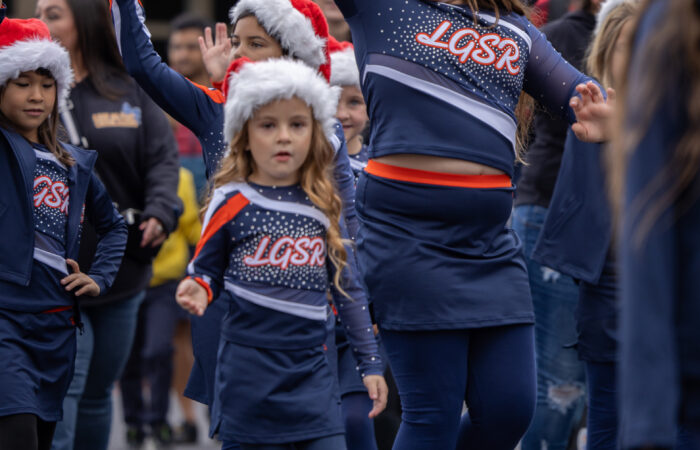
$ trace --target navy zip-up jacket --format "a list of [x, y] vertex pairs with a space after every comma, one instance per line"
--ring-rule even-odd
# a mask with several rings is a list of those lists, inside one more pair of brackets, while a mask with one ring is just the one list
[[[33, 177], [36, 158], [32, 145], [17, 133], [0, 128], [0, 231], [2, 235], [0, 242], [0, 308], [29, 312], [39, 312], [56, 307], [72, 305], [71, 296], [65, 296], [65, 305], [56, 305], [56, 297], [44, 298], [40, 295], [33, 298], [26, 298], [27, 288], [33, 289], [32, 269], [35, 263], [33, 256], [35, 241], [35, 232], [33, 210]], [[93, 264], [88, 274], [98, 285], [102, 294], [109, 289], [119, 268], [127, 237], [127, 228], [122, 217], [116, 210], [103, 185], [92, 172], [98, 153], [63, 144], [77, 162], [68, 169], [70, 200], [68, 210], [66, 240], [66, 257], [77, 261], [80, 239], [81, 225], [84, 213], [97, 230], [100, 238]]]
[[595, 285], [599, 281], [611, 243], [612, 231], [611, 215], [607, 199], [602, 144], [586, 143], [578, 140], [570, 130], [566, 140], [561, 164], [553, 194], [543, 227], [532, 255], [533, 260], [572, 277]]

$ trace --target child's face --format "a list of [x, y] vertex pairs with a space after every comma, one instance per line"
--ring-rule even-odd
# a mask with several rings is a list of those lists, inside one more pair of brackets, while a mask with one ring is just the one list
[[355, 86], [344, 86], [339, 102], [336, 116], [341, 123], [344, 131], [346, 141], [349, 142], [359, 136], [362, 132], [367, 124], [368, 118], [366, 105], [361, 90]]
[[305, 102], [296, 98], [285, 100], [280, 100], [261, 107], [248, 122], [249, 144], [249, 149], [255, 162], [256, 169], [250, 177], [250, 181], [264, 186], [286, 186], [295, 184], [299, 182], [299, 170], [305, 162], [310, 150], [313, 131], [314, 120], [311, 109]]
[[8, 81], [0, 99], [0, 109], [7, 119], [13, 123], [19, 133], [27, 139], [33, 142], [38, 142], [38, 135], [37, 131], [40, 125], [46, 120], [53, 110], [56, 99], [56, 82], [52, 77], [39, 74], [33, 71], [21, 73], [18, 78]]
[[241, 19], [237, 22], [232, 36], [232, 47], [230, 57], [230, 61], [243, 57], [246, 57], [256, 62], [266, 60], [272, 58], [278, 58], [283, 56], [283, 51], [279, 42], [274, 38], [269, 35], [253, 16], [249, 16]]
[[47, 25], [53, 39], [65, 47], [69, 52], [74, 53], [78, 48], [78, 33], [76, 29], [73, 14], [65, 0], [37, 0], [36, 16]]

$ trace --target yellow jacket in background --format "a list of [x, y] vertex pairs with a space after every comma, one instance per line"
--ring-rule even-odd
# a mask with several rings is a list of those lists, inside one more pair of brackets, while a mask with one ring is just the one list
[[195, 185], [192, 173], [186, 169], [180, 168], [179, 172], [178, 195], [183, 202], [184, 210], [179, 220], [177, 228], [167, 239], [153, 262], [153, 276], [150, 283], [151, 287], [160, 285], [166, 282], [183, 278], [190, 258], [190, 247], [195, 246], [199, 239], [201, 232], [201, 223], [199, 217], [199, 206], [197, 202]]

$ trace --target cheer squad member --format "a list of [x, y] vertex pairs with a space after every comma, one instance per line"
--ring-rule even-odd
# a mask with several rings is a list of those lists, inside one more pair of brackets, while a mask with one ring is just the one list
[[[512, 209], [512, 177], [515, 154], [516, 119], [513, 112], [523, 88], [545, 106], [575, 121], [574, 112], [588, 119], [574, 124], [576, 132], [592, 141], [604, 137], [599, 121], [608, 110], [597, 86], [567, 63], [524, 16], [524, 7], [517, 1], [489, 2], [473, 1], [460, 5], [414, 0], [336, 0], [351, 27], [371, 123], [370, 160], [357, 186], [357, 206], [362, 225], [357, 241], [360, 263], [401, 398], [404, 419], [395, 444], [396, 449], [435, 448], [513, 449], [530, 424], [535, 400], [533, 317], [527, 274], [518, 238], [506, 225]], [[465, 399], [469, 410], [460, 426], [461, 407]]]
[[[541, 237], [533, 255], [535, 259], [579, 280], [579, 297], [576, 312], [576, 326], [578, 335], [577, 350], [585, 365], [588, 391], [587, 449], [618, 449], [617, 366], [618, 269], [612, 243], [612, 221], [606, 189], [606, 182], [604, 145], [580, 142], [571, 133], [568, 138], [552, 201], [552, 206], [546, 218]], [[603, 85], [617, 89], [625, 77], [625, 54], [638, 10], [638, 2], [634, 0], [607, 0], [598, 14], [597, 24], [587, 59], [588, 72], [601, 81]]]
[[253, 64], [244, 58], [232, 64], [226, 110], [225, 136], [232, 146], [213, 182], [215, 190], [207, 208], [202, 237], [188, 269], [189, 277], [178, 286], [177, 301], [187, 310], [201, 316], [212, 299], [227, 303], [228, 311], [223, 320], [213, 407], [212, 435], [218, 430], [224, 441], [236, 441], [244, 448], [280, 448], [279, 444], [293, 444], [302, 449], [345, 449], [337, 383], [323, 349], [331, 313], [325, 293], [330, 289], [359, 363], [358, 370], [375, 404], [369, 417], [377, 416], [385, 407], [387, 390], [363, 290], [348, 272], [347, 258], [352, 255], [343, 245], [340, 230], [341, 202], [332, 184], [333, 149], [329, 141], [334, 135], [334, 117], [338, 93], [304, 63], [279, 59]]
[[332, 38], [328, 41], [331, 60], [331, 76], [330, 81], [331, 85], [341, 87], [342, 91], [337, 110], [336, 117], [342, 125], [350, 159], [350, 163], [356, 182], [367, 163], [369, 158], [369, 152], [367, 147], [363, 142], [363, 134], [368, 122], [367, 107], [360, 86], [360, 79], [353, 47], [350, 42], [339, 42]]
[[625, 85], [621, 91], [621, 119], [619, 146], [611, 155], [616, 157], [612, 182], [621, 204], [619, 250], [621, 302], [620, 329], [620, 362], [619, 371], [621, 448], [670, 448], [674, 446], [678, 425], [687, 430], [688, 435], [679, 448], [700, 448], [700, 293], [698, 277], [700, 270], [700, 204], [698, 197], [700, 182], [700, 5], [698, 0], [645, 1], [641, 19], [634, 32], [633, 48]]
[[[203, 54], [210, 73], [220, 87], [230, 60], [244, 56], [256, 61], [287, 55], [305, 62], [329, 79], [330, 65], [325, 47], [328, 36], [328, 27], [317, 5], [309, 0], [244, 0], [230, 11], [234, 30], [230, 41], [226, 35], [226, 25], [217, 25], [216, 42], [211, 42], [209, 31]], [[147, 30], [142, 22], [143, 14], [140, 4], [132, 0], [118, 0], [112, 3], [115, 26], [120, 37], [122, 55], [127, 68], [144, 89], [174, 118], [189, 128], [200, 138], [208, 173], [214, 174], [226, 149], [223, 136], [224, 96], [220, 90], [206, 88], [194, 84], [165, 65], [153, 48]], [[210, 404], [216, 363], [216, 350], [220, 332], [220, 319], [225, 313], [222, 301], [214, 304], [202, 318], [194, 318], [192, 322], [193, 347], [195, 362], [185, 395], [201, 403]], [[336, 137], [332, 139], [336, 154], [335, 176], [343, 202], [343, 213], [350, 236], [355, 238], [357, 226], [354, 204], [354, 184], [341, 125], [336, 123]]]
[[[0, 25], [0, 177], [3, 183], [0, 196], [0, 228], [3, 237], [0, 243], [0, 430], [0, 449], [49, 449], [57, 421], [61, 419], [63, 400], [72, 377], [76, 350], [75, 324], [80, 322], [75, 298], [84, 295], [95, 297], [107, 291], [116, 275], [126, 243], [127, 230], [124, 221], [115, 209], [105, 189], [92, 172], [97, 153], [60, 143], [56, 138], [59, 108], [64, 106], [73, 77], [68, 54], [64, 48], [52, 41], [47, 27], [38, 20], [4, 19]], [[81, 227], [85, 215], [100, 234], [95, 259], [88, 273], [82, 273], [77, 262]]]
[[[64, 403], [64, 417], [57, 427], [53, 446], [54, 450], [75, 449], [101, 450], [107, 448], [112, 420], [112, 389], [128, 360], [137, 324], [138, 311], [152, 274], [151, 262], [159, 245], [176, 226], [182, 203], [176, 196], [178, 171], [177, 151], [171, 128], [164, 114], [126, 73], [120, 58], [106, 2], [91, 0], [37, 0], [36, 16], [46, 23], [54, 39], [62, 43], [68, 51], [77, 81], [70, 94], [70, 107], [61, 117], [72, 143], [95, 149], [100, 156], [94, 168], [129, 226], [129, 238], [124, 258], [109, 294], [84, 305], [85, 333], [78, 336], [75, 372]], [[88, 267], [93, 256], [97, 234], [87, 225], [81, 239], [79, 264]]]

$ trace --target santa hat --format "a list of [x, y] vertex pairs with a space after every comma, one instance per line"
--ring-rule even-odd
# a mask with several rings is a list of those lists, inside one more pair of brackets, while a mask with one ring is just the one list
[[618, 7], [623, 4], [627, 3], [634, 4], [639, 2], [636, 0], [605, 0], [601, 6], [596, 18], [596, 25], [594, 31], [594, 36], [598, 34], [601, 30], [603, 24], [610, 14]]
[[327, 47], [327, 43], [329, 35], [328, 25], [322, 11], [318, 5], [310, 0], [239, 0], [237, 4], [231, 9], [229, 15], [233, 25], [245, 14], [252, 14], [269, 35], [279, 40], [281, 46], [290, 57], [300, 60], [320, 72], [326, 79], [330, 81], [330, 65]]
[[5, 18], [0, 24], [0, 86], [5, 85], [9, 80], [17, 78], [23, 72], [34, 71], [41, 68], [47, 69], [57, 82], [57, 95], [59, 108], [63, 106], [68, 97], [70, 86], [73, 81], [73, 74], [68, 53], [63, 47], [51, 40], [49, 30], [42, 21], [35, 19], [28, 20]]
[[322, 125], [326, 138], [330, 141], [335, 135], [335, 115], [340, 94], [340, 89], [332, 86], [311, 68], [304, 63], [286, 58], [272, 59], [255, 63], [246, 58], [239, 58], [231, 63], [225, 81], [227, 96], [225, 111], [224, 136], [227, 142], [232, 142], [234, 137], [259, 108], [274, 101], [288, 99], [295, 97], [303, 101], [312, 108], [314, 118]]
[[335, 86], [355, 86], [360, 87], [360, 81], [359, 70], [356, 61], [353, 44], [349, 42], [338, 42], [335, 38], [330, 37], [328, 46], [331, 60], [331, 74], [330, 83]]

